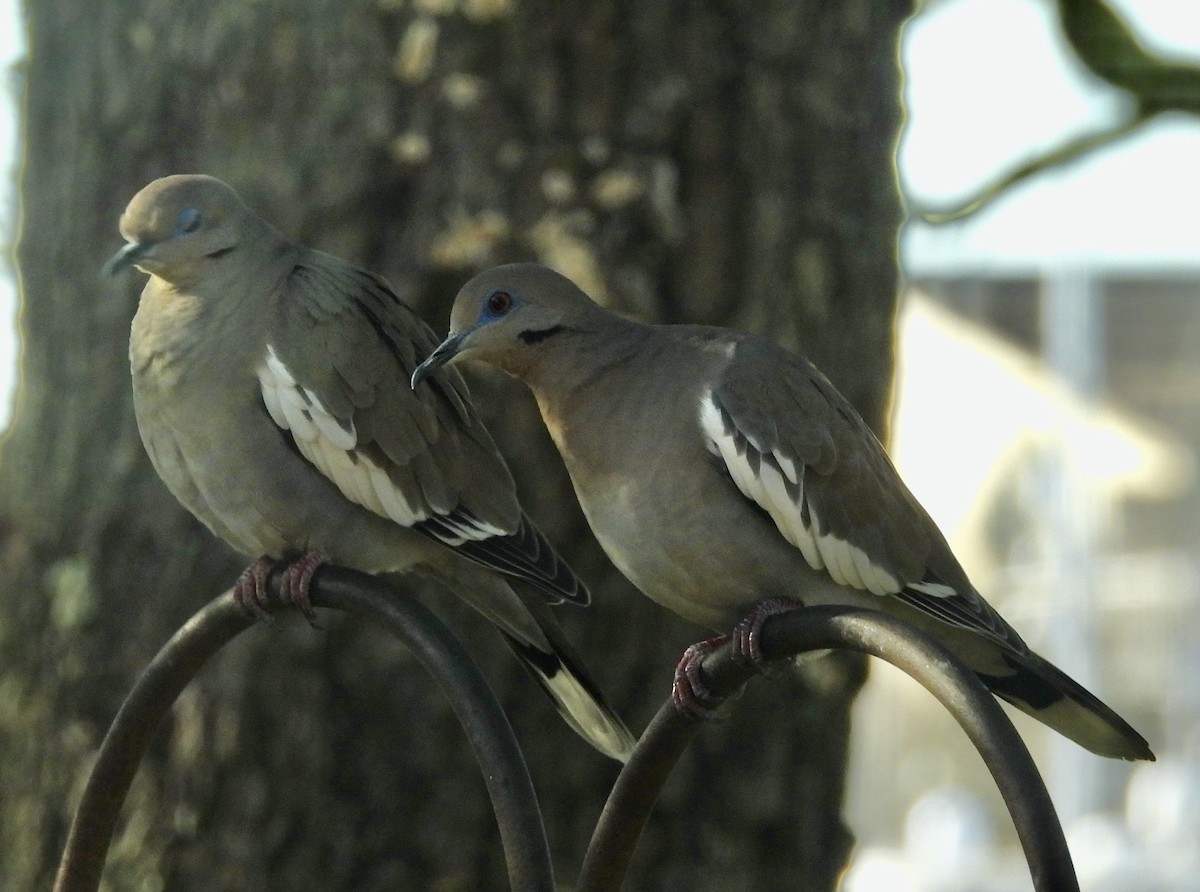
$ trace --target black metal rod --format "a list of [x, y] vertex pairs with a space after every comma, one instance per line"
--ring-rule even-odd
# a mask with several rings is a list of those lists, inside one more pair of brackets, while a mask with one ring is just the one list
[[163, 647], [136, 682], [113, 721], [102, 744], [74, 818], [60, 864], [54, 888], [55, 892], [90, 892], [97, 889], [117, 818], [136, 770], [165, 713], [209, 657], [253, 623], [234, 603], [229, 592], [213, 601], [187, 621]]
[[402, 596], [380, 579], [356, 572], [330, 568], [319, 589], [323, 601], [334, 607], [368, 615], [379, 621], [408, 646], [445, 693], [460, 722], [475, 753], [495, 810], [508, 868], [511, 888], [517, 892], [553, 892], [555, 886], [543, 819], [523, 753], [502, 707], [473, 660], [441, 620], [417, 601]]
[[[962, 726], [988, 766], [1013, 819], [1037, 892], [1078, 892], [1078, 884], [1067, 845], [1050, 797], [1033, 761], [1008, 717], [977, 677], [931, 638], [891, 617], [875, 611], [832, 607], [815, 607], [774, 615], [762, 627], [762, 651], [771, 661], [814, 650], [848, 649], [867, 653], [897, 666], [933, 693]], [[599, 820], [583, 864], [576, 892], [612, 892], [621, 888], [638, 839], [668, 774], [701, 724], [680, 714], [669, 699], [656, 715], [615, 784]], [[751, 672], [733, 661], [727, 644], [704, 659], [702, 673], [707, 686], [719, 696], [727, 696], [747, 681]]]
[[[496, 813], [512, 889], [525, 892], [553, 892], [554, 884], [548, 847], [540, 811], [524, 758], [503, 710], [481, 674], [459, 642], [431, 611], [372, 576], [326, 565], [313, 578], [311, 593], [314, 605], [354, 612], [379, 622], [409, 647], [447, 696], [475, 752]], [[58, 871], [54, 892], [94, 892], [97, 888], [120, 809], [139, 764], [162, 719], [179, 694], [212, 655], [253, 623], [236, 604], [228, 591], [199, 611], [167, 642], [134, 685], [106, 735], [76, 813]], [[278, 598], [278, 574], [272, 574], [270, 589], [273, 598]]]
[[[701, 727], [701, 722], [683, 715], [669, 698], [660, 708], [643, 733], [629, 760], [618, 776], [603, 809], [584, 859], [575, 892], [613, 892], [620, 889], [647, 819], [666, 781], [681, 755]], [[715, 677], [706, 671], [706, 682]]]

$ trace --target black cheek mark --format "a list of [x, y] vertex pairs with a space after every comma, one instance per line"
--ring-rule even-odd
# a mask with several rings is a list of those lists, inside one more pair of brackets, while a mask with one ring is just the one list
[[536, 344], [544, 341], [555, 335], [567, 330], [561, 325], [556, 325], [549, 328], [540, 330], [528, 330], [520, 332], [518, 336], [521, 340], [527, 344]]

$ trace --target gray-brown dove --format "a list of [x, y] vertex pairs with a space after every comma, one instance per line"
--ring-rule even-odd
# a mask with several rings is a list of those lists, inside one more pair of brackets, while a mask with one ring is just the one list
[[[527, 382], [570, 474], [581, 505], [599, 541], [616, 566], [648, 596], [686, 618], [721, 633], [734, 630], [734, 645], [744, 659], [756, 660], [757, 628], [771, 611], [807, 604], [837, 604], [886, 610], [931, 634], [975, 672], [992, 692], [1099, 755], [1128, 759], [1154, 759], [1146, 741], [1106, 705], [1032, 651], [972, 586], [941, 533], [901, 480], [879, 442], [855, 410], [809, 362], [763, 338], [712, 327], [639, 324], [601, 308], [565, 277], [538, 265], [518, 264], [490, 269], [462, 287], [452, 310], [450, 335], [415, 372], [414, 388], [453, 358], [478, 358]], [[693, 710], [706, 697], [694, 668], [702, 646], [686, 655], [676, 675], [676, 703]]]
[[379, 276], [291, 241], [248, 208], [230, 186], [208, 176], [184, 175], [154, 180], [132, 199], [119, 223], [128, 244], [108, 263], [112, 274], [131, 265], [150, 275], [132, 325], [130, 352], [137, 423], [153, 465], [173, 494], [210, 529], [243, 555], [260, 556], [240, 578], [234, 592], [247, 609], [261, 613], [266, 575], [276, 562], [284, 562], [284, 595], [308, 613], [307, 586], [314, 570], [325, 560], [367, 572], [419, 572], [444, 584], [491, 620], [523, 664], [534, 674], [570, 725], [600, 751], [624, 761], [635, 740], [593, 684], [550, 614], [546, 601], [587, 604], [588, 593], [522, 511], [505, 462], [471, 405], [465, 384], [457, 373], [436, 374], [418, 395], [407, 384], [418, 359], [436, 346], [436, 336]]

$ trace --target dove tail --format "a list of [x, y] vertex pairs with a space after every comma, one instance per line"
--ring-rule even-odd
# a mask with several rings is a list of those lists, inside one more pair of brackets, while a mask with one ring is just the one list
[[1101, 756], [1130, 760], [1156, 760], [1146, 740], [1114, 711], [1055, 666], [1032, 653], [1022, 654], [1004, 651], [1004, 662], [1013, 670], [1010, 674], [990, 675], [976, 670], [976, 674], [994, 694], [1087, 749]]
[[613, 709], [609, 707], [598, 687], [571, 653], [558, 643], [552, 643], [550, 651], [521, 641], [504, 631], [503, 638], [520, 661], [554, 702], [563, 719], [581, 736], [602, 753], [622, 763], [627, 761], [636, 743], [636, 739]]
[[431, 565], [425, 566], [425, 572], [444, 583], [493, 623], [511, 650], [551, 699], [568, 725], [599, 751], [622, 762], [627, 760], [637, 741], [607, 702], [560, 628], [540, 586], [529, 580], [517, 578], [504, 578], [484, 567], [459, 559], [447, 569]]

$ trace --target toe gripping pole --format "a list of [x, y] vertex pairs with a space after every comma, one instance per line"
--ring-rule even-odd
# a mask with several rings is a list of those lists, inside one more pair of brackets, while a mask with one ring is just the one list
[[[813, 650], [850, 649], [884, 659], [917, 680], [953, 714], [985, 761], [1013, 818], [1037, 892], [1078, 892], [1078, 882], [1060, 824], [1040, 774], [1010, 720], [978, 678], [931, 638], [878, 611], [833, 607], [812, 607], [771, 616], [763, 623], [761, 646], [766, 660], [777, 660]], [[644, 824], [672, 768], [703, 723], [680, 712], [669, 698], [648, 726], [610, 794], [585, 857], [576, 892], [611, 892], [620, 888]], [[728, 697], [756, 673], [734, 662], [727, 642], [704, 658], [700, 670], [705, 687], [719, 697]]]
[[[525, 761], [503, 709], [461, 644], [431, 611], [372, 576], [327, 565], [314, 578], [311, 590], [313, 605], [359, 614], [382, 625], [405, 644], [445, 692], [473, 748], [488, 789], [499, 826], [512, 890], [552, 892], [554, 883], [543, 821]], [[216, 598], [194, 616], [167, 642], [137, 681], [114, 720], [102, 744], [71, 827], [54, 886], [55, 892], [92, 892], [97, 889], [120, 809], [142, 758], [162, 719], [183, 689], [212, 655], [256, 622], [236, 605], [231, 590]], [[279, 611], [279, 572], [270, 577], [271, 610]]]

